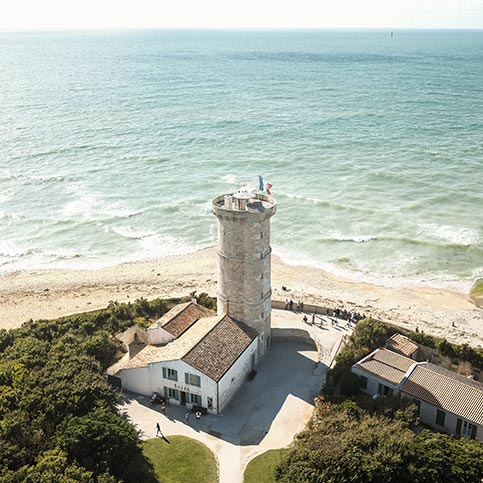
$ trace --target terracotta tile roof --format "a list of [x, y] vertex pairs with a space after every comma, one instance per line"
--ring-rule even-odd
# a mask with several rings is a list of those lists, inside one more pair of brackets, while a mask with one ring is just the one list
[[195, 368], [215, 381], [219, 381], [227, 371], [247, 348], [257, 336], [256, 331], [242, 323], [234, 320], [230, 317], [225, 315], [219, 323], [189, 352], [182, 359], [183, 361]]
[[387, 342], [387, 346], [388, 348], [408, 357], [409, 357], [420, 348], [415, 342], [399, 333], [395, 333]]
[[180, 304], [174, 307], [149, 328], [161, 327], [174, 336], [178, 337], [191, 327], [195, 322], [201, 318], [215, 316], [214, 312], [192, 301], [191, 302]]
[[214, 316], [201, 319], [193, 325], [179, 337], [164, 346], [148, 345], [131, 359], [123, 365], [122, 369], [145, 367], [152, 363], [173, 360], [179, 360], [186, 354], [216, 326], [222, 318], [221, 316]]
[[353, 366], [381, 379], [383, 379], [395, 385], [399, 384], [408, 370], [415, 362], [408, 358], [400, 355], [387, 349], [382, 348], [375, 350], [372, 354], [358, 362]]
[[405, 393], [413, 397], [427, 402], [439, 408], [457, 415], [472, 422], [483, 425], [483, 384], [474, 381], [430, 363], [423, 363], [417, 365], [408, 377], [408, 378], [401, 386], [401, 392]]

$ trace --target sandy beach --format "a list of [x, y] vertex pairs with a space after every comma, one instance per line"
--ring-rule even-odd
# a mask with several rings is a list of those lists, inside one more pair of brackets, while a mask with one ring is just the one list
[[[216, 254], [212, 247], [191, 254], [123, 265], [95, 270], [62, 270], [41, 272], [8, 274], [0, 277], [0, 328], [11, 328], [20, 326], [26, 320], [52, 318], [104, 307], [111, 301], [127, 302], [142, 297], [147, 298], [181, 296], [189, 295], [194, 290], [216, 296]], [[272, 278], [273, 300], [284, 300], [288, 298], [330, 307], [343, 307], [357, 310], [373, 317], [411, 329], [417, 328], [431, 334], [441, 336], [458, 343], [466, 342], [474, 346], [483, 346], [483, 309], [476, 307], [467, 295], [447, 290], [424, 287], [391, 288], [345, 279], [311, 267], [287, 265], [274, 255], [272, 259]], [[289, 291], [282, 290], [282, 286], [288, 287]]]

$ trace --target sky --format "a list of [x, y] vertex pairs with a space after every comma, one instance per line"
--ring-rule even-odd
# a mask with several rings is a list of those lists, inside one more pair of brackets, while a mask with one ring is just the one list
[[0, 0], [0, 30], [50, 30], [95, 29], [157, 28], [372, 28], [483, 28], [483, 0]]

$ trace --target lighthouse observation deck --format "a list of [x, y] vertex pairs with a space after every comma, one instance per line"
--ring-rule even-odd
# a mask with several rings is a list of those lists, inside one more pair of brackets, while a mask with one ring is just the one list
[[219, 196], [213, 200], [212, 206], [214, 214], [218, 216], [218, 214], [222, 215], [222, 211], [239, 212], [254, 214], [265, 214], [272, 216], [276, 210], [276, 203], [274, 199], [267, 195], [242, 191], [231, 194], [227, 194]]

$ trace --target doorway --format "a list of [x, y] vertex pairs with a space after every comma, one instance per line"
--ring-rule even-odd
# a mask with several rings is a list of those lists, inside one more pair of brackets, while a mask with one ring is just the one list
[[180, 391], [180, 405], [186, 405], [186, 392], [182, 391]]

